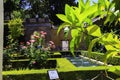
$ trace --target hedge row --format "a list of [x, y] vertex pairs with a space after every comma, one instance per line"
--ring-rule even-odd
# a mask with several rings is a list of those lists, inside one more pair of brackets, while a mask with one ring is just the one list
[[[104, 61], [105, 54], [103, 53], [96, 52], [92, 52], [90, 56], [92, 58], [100, 61]], [[108, 65], [109, 64], [116, 65], [120, 65], [120, 56], [115, 56], [110, 58], [107, 60]], [[81, 51], [81, 54], [85, 56], [89, 57], [88, 51]]]
[[[99, 74], [100, 74], [101, 71], [67, 71], [63, 72], [58, 72], [58, 73], [60, 80], [90, 80]], [[24, 74], [16, 75], [5, 75], [3, 76], [3, 80], [49, 80], [48, 74], [45, 72], [46, 73], [34, 74], [26, 74], [22, 75]], [[109, 76], [113, 78], [114, 79], [116, 79], [116, 77], [119, 78], [117, 76], [112, 74], [113, 73], [109, 73]], [[105, 79], [107, 77], [104, 76], [103, 75], [105, 74], [102, 75], [101, 75], [101, 76], [96, 79], [98, 80], [102, 80], [101, 78], [102, 76], [105, 78], [103, 79], [108, 80], [110, 79]]]
[[[75, 67], [72, 63], [65, 58], [52, 58], [49, 60], [53, 60], [56, 59], [57, 61], [57, 67], [55, 68], [51, 68], [53, 69], [57, 69], [58, 71], [59, 76], [61, 80], [85, 80], [89, 79], [90, 80], [94, 77], [98, 75], [101, 72], [99, 71], [103, 71], [104, 73], [105, 68], [104, 66], [92, 67], [80, 67], [82, 68], [78, 67], [80, 68]], [[41, 69], [37, 70], [39, 69], [33, 70], [34, 69], [28, 70], [30, 69], [26, 69], [24, 70], [20, 70], [4, 71], [2, 72], [3, 76], [3, 80], [49, 80], [49, 78], [47, 72], [48, 70], [52, 70], [50, 69]], [[115, 79], [119, 77], [111, 73], [109, 73], [110, 76]], [[98, 79], [96, 80], [102, 80], [100, 79], [102, 78]]]

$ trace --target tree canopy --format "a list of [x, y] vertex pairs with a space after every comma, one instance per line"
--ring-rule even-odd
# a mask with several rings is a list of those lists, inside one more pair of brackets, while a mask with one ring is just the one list
[[59, 0], [49, 0], [50, 6], [50, 16], [49, 14], [50, 19], [55, 23], [53, 24], [60, 24], [61, 22], [56, 16], [56, 14], [61, 13], [62, 14], [63, 13], [64, 15], [64, 10], [65, 4], [70, 4], [68, 5], [75, 6], [76, 5], [75, 0], [63, 0], [65, 1]]
[[39, 15], [39, 17], [44, 17], [44, 14], [49, 16], [50, 20], [55, 24], [59, 24], [60, 22], [60, 21], [56, 16], [57, 13], [64, 13], [64, 10], [65, 4], [73, 5], [77, 4], [75, 2], [75, 0], [63, 0], [65, 1], [57, 0], [4, 0], [4, 9], [5, 17], [8, 16], [11, 18], [11, 13], [12, 15], [14, 11], [18, 11], [21, 12], [21, 13], [24, 19], [25, 18], [33, 18], [37, 15]]

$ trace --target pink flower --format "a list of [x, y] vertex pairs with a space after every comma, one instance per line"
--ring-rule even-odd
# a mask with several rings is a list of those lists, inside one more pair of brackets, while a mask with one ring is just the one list
[[30, 42], [28, 41], [25, 43], [28, 45], [30, 45]]
[[50, 46], [50, 48], [55, 49], [55, 45], [54, 44]]
[[44, 32], [43, 35], [46, 35], [48, 33]]
[[44, 32], [45, 31], [40, 31], [40, 34], [43, 34]]
[[42, 31], [40, 31], [40, 34], [44, 35], [48, 34], [46, 32]]
[[22, 46], [22, 49], [26, 49], [27, 47], [26, 46]]
[[45, 36], [47, 33], [43, 31], [40, 31], [41, 37], [44, 38], [45, 38]]
[[55, 45], [53, 41], [49, 41], [49, 44], [50, 48], [54, 49], [55, 47]]
[[30, 40], [31, 43], [34, 43], [36, 41], [34, 40]]
[[53, 41], [49, 41], [50, 44], [54, 44], [54, 42]]
[[36, 61], [33, 61], [32, 64], [36, 64]]
[[34, 34], [34, 38], [39, 39], [37, 38], [41, 38], [39, 36], [35, 35]]
[[45, 35], [42, 34], [41, 37], [44, 38], [45, 38]]

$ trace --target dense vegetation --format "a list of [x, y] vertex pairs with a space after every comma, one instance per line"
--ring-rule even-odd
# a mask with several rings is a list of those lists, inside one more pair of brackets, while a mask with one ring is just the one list
[[54, 24], [59, 24], [59, 22], [61, 22], [56, 16], [57, 13], [64, 13], [64, 7], [66, 3], [70, 4], [71, 5], [76, 5], [75, 0], [63, 0], [65, 1], [57, 0], [58, 1], [54, 0], [33, 0], [35, 1], [31, 0], [4, 0], [4, 10], [5, 16], [4, 14], [5, 19], [10, 18], [11, 20], [12, 16], [10, 16], [14, 14], [14, 11], [16, 11], [20, 13], [21, 13], [21, 18], [35, 18], [37, 14], [39, 17], [45, 17], [47, 14], [51, 20], [51, 22], [52, 20]]
[[[27, 58], [29, 62], [28, 65], [34, 69], [34, 66], [38, 66], [41, 67], [36, 69], [40, 69], [45, 68], [46, 61], [51, 57], [50, 54], [51, 56], [50, 50], [55, 47], [54, 42], [50, 41], [49, 42], [45, 42], [45, 38], [46, 32], [42, 31], [38, 32], [35, 31], [28, 42], [24, 43], [19, 43], [18, 39], [22, 34], [23, 36], [23, 29], [22, 20], [25, 18], [33, 18], [37, 16], [35, 15], [39, 15], [36, 17], [49, 17], [51, 20], [53, 24], [58, 25], [62, 22], [64, 22], [59, 26], [58, 33], [63, 29], [67, 27], [69, 29], [66, 33], [70, 32], [72, 38], [70, 42], [70, 50], [73, 56], [75, 57], [74, 53], [76, 48], [79, 49], [80, 42], [84, 39], [85, 42], [86, 40], [88, 51], [87, 56], [94, 59], [103, 61], [105, 64], [110, 63], [109, 60], [113, 60], [110, 62], [114, 65], [119, 64], [119, 59], [120, 58], [115, 56], [119, 56], [120, 52], [120, 39], [119, 28], [115, 26], [119, 26], [120, 20], [120, 11], [119, 13], [120, 8], [118, 3], [120, 3], [120, 1], [118, 1], [112, 0], [114, 1], [106, 0], [98, 0], [98, 3], [93, 3], [92, 6], [90, 0], [79, 0], [79, 2], [76, 6], [74, 0], [65, 0], [64, 2], [60, 0], [55, 1], [53, 0], [14, 0], [4, 0], [5, 18], [6, 19], [10, 19], [8, 23], [9, 33], [8, 37], [7, 35], [8, 41], [8, 46], [5, 46], [4, 51], [4, 62], [3, 66], [6, 67], [11, 67], [11, 64], [13, 70], [13, 66], [12, 64], [16, 64], [19, 62], [24, 62], [24, 60], [18, 60], [21, 55], [26, 58]], [[69, 69], [72, 71], [79, 71], [83, 70], [84, 71], [89, 70], [93, 70], [93, 69], [93, 67], [87, 68], [77, 68], [70, 63], [61, 57], [60, 59], [56, 59], [57, 61], [56, 67], [53, 67], [59, 70], [60, 72], [69, 71]], [[107, 67], [104, 66], [102, 67], [97, 67], [94, 70], [105, 70], [110, 71], [119, 75], [120, 72], [119, 67], [113, 67], [109, 69], [104, 69]], [[100, 55], [97, 53], [97, 55], [92, 53], [92, 51], [98, 51], [100, 50], [96, 47], [101, 47], [101, 45], [103, 46], [105, 50], [104, 54]], [[14, 70], [9, 72], [5, 71], [3, 73], [5, 78], [10, 75], [11, 77], [11, 75], [16, 78], [16, 74], [15, 76], [16, 70], [15, 72]], [[25, 74], [40, 74], [39, 71], [35, 73], [31, 73], [29, 69], [28, 72], [24, 73]], [[93, 19], [99, 18], [101, 21], [102, 19], [101, 23], [97, 24], [95, 20]], [[21, 72], [17, 74], [21, 77], [23, 77], [23, 75], [21, 76]], [[43, 71], [43, 75], [44, 73], [46, 76], [46, 72]], [[62, 62], [62, 60], [64, 60], [67, 62]], [[118, 63], [114, 64], [117, 60], [118, 62]], [[24, 72], [24, 68], [22, 71]], [[46, 71], [46, 69], [42, 69], [44, 70]], [[98, 56], [99, 55], [99, 58], [97, 58]], [[59, 18], [60, 20], [57, 19]], [[68, 65], [70, 66], [65, 66]]]

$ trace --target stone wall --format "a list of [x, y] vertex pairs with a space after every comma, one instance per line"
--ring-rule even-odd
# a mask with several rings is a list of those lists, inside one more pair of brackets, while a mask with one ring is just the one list
[[[29, 40], [31, 35], [32, 35], [34, 31], [39, 31], [37, 32], [42, 31], [43, 31], [47, 32], [46, 41], [46, 42], [51, 41], [53, 41], [54, 42], [56, 46], [56, 50], [61, 50], [62, 48], [62, 41], [64, 40], [68, 40], [70, 43], [71, 37], [70, 32], [67, 39], [64, 38], [64, 32], [62, 29], [58, 35], [57, 33], [58, 27], [52, 27], [52, 25], [49, 20], [41, 19], [27, 19], [24, 24], [25, 30], [25, 41], [28, 41]], [[79, 45], [81, 45], [80, 48], [82, 49], [86, 49], [86, 48], [85, 44], [86, 46], [84, 39], [81, 44]]]
[[56, 46], [56, 50], [61, 50], [61, 44], [62, 42], [60, 41], [64, 40], [64, 33], [62, 30], [57, 36], [57, 28], [59, 27], [52, 28], [52, 25], [49, 20], [41, 19], [37, 19], [31, 18], [33, 19], [26, 19], [24, 22], [25, 35], [24, 38], [25, 36], [25, 41], [29, 41], [31, 36], [32, 35], [34, 31], [39, 31], [37, 32], [43, 31], [47, 32], [46, 38], [46, 42], [51, 41], [53, 41], [54, 42]]
[[26, 19], [24, 23], [25, 35], [25, 41], [31, 40], [30, 39], [30, 38], [34, 31], [39, 31], [37, 32], [42, 31], [43, 31], [47, 32], [47, 36], [46, 37], [47, 41], [50, 40], [51, 40], [51, 24], [49, 20], [42, 19], [40, 18], [37, 19], [33, 18], [29, 18], [31, 19]]
[[58, 28], [57, 30], [58, 26], [56, 29], [54, 28], [51, 29], [52, 36], [51, 37], [53, 42], [54, 40], [55, 45], [56, 43], [56, 48], [59, 50], [63, 49], [62, 48], [62, 41], [65, 41], [66, 40], [70, 42], [71, 38], [71, 36], [69, 34], [67, 39], [64, 38], [64, 31], [62, 29], [58, 35], [57, 32]]

